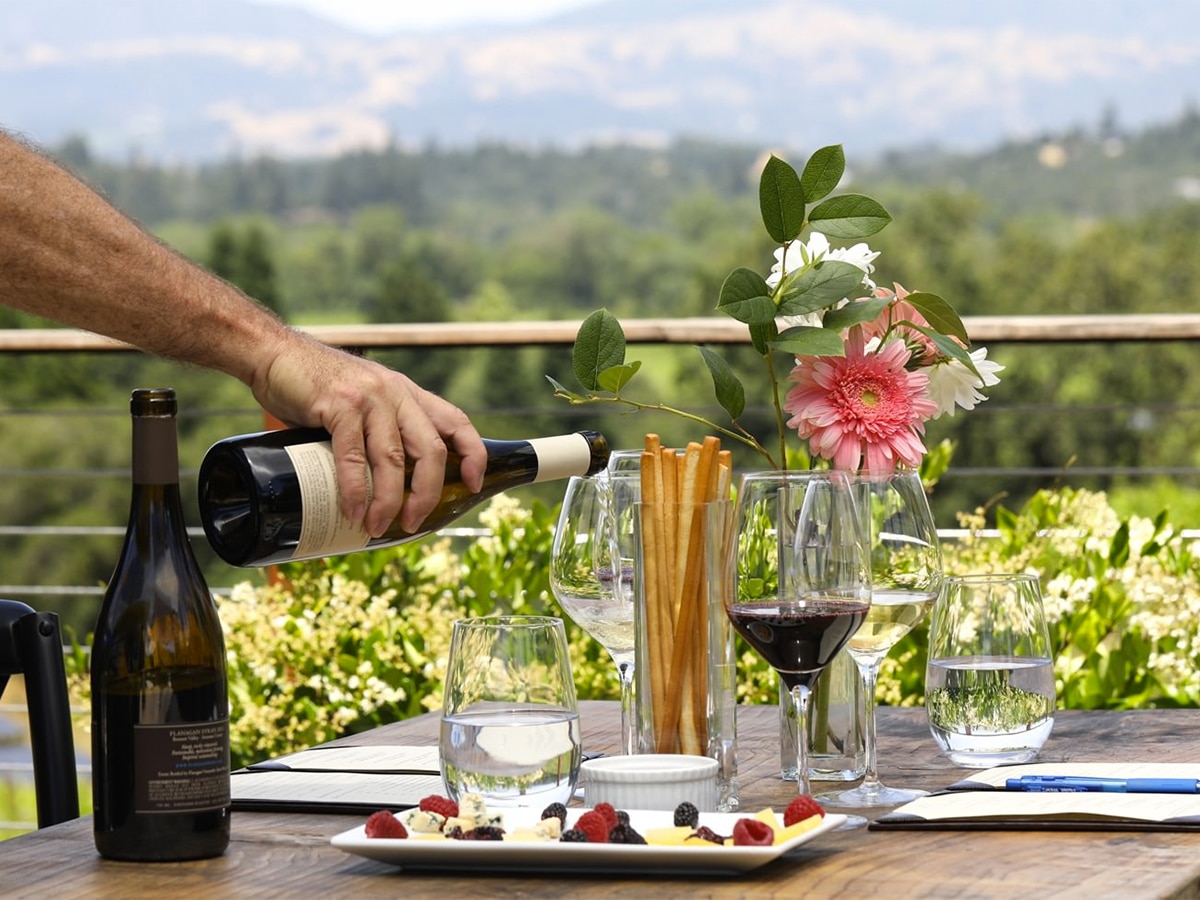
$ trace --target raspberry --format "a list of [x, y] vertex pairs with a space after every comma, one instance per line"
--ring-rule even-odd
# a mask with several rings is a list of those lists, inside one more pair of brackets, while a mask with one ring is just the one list
[[643, 845], [647, 843], [644, 837], [628, 824], [619, 824], [609, 832], [609, 842], [615, 844], [638, 844]]
[[593, 807], [594, 811], [602, 815], [608, 824], [609, 829], [615, 828], [618, 824], [617, 812], [611, 803], [603, 802], [597, 804]]
[[558, 818], [565, 829], [567, 813], [566, 807], [561, 803], [552, 803], [543, 810], [540, 817], [541, 819]]
[[771, 846], [774, 842], [774, 829], [761, 820], [745, 818], [741, 818], [735, 824], [733, 830], [734, 846]]
[[575, 828], [585, 833], [590, 843], [607, 843], [610, 828], [604, 816], [594, 810], [590, 810], [581, 815], [575, 824]]
[[475, 841], [502, 841], [504, 836], [504, 829], [496, 826], [478, 826], [462, 834], [462, 840]]
[[561, 833], [560, 842], [577, 842], [584, 843], [589, 842], [588, 834], [578, 829], [569, 829]]
[[408, 832], [404, 825], [389, 810], [382, 810], [374, 813], [367, 820], [365, 827], [366, 836], [370, 838], [397, 838], [402, 839], [408, 837]]
[[696, 806], [686, 801], [679, 804], [674, 811], [674, 825], [677, 827], [690, 827], [695, 828], [699, 822], [699, 812]]
[[825, 812], [818, 802], [809, 796], [799, 796], [792, 800], [784, 812], [783, 819], [786, 828], [796, 823], [815, 815], [825, 816]]
[[422, 799], [419, 804], [419, 809], [423, 811], [434, 812], [442, 816], [447, 819], [457, 817], [459, 813], [458, 804], [454, 801], [448, 798], [437, 795], [431, 795]]

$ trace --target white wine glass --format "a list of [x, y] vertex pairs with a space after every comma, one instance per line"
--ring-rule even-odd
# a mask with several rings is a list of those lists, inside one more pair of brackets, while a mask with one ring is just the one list
[[875, 693], [880, 664], [897, 642], [925, 619], [937, 599], [943, 581], [943, 562], [936, 529], [919, 472], [900, 471], [885, 475], [854, 475], [854, 491], [871, 551], [872, 601], [865, 622], [847, 644], [847, 650], [856, 663], [862, 679], [865, 709], [864, 734], [866, 772], [860, 784], [853, 788], [821, 795], [818, 800], [836, 806], [858, 808], [899, 806], [928, 792], [884, 786], [878, 776], [875, 713]]
[[635, 643], [632, 559], [624, 559], [619, 549], [617, 508], [614, 499], [613, 480], [603, 474], [595, 477], [575, 476], [569, 479], [553, 539], [550, 564], [550, 583], [552, 591], [565, 613], [608, 652], [616, 666], [620, 687], [622, 753], [634, 753], [636, 736], [633, 708]]

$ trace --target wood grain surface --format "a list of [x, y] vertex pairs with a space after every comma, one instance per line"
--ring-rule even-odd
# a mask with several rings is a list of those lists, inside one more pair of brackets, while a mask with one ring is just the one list
[[[752, 873], [735, 877], [658, 878], [483, 875], [458, 873], [418, 874], [346, 854], [329, 846], [329, 838], [362, 820], [345, 816], [236, 813], [229, 852], [216, 860], [163, 864], [116, 863], [100, 859], [93, 848], [90, 819], [81, 819], [0, 843], [0, 897], [392, 897], [686, 897], [939, 897], [1108, 898], [1200, 896], [1200, 834], [1113, 832], [871, 832], [863, 830], [829, 834]], [[1062, 711], [1040, 760], [1200, 762], [1200, 710], [1119, 711]], [[940, 756], [928, 732], [923, 710], [883, 708], [879, 715], [881, 773], [885, 783], [938, 790], [966, 773]], [[743, 707], [739, 709], [739, 748], [743, 809], [785, 806], [796, 786], [779, 781], [777, 714], [773, 707]], [[436, 744], [437, 716], [428, 715], [341, 740], [340, 744]], [[586, 748], [616, 752], [619, 727], [616, 703], [583, 703], [581, 707]]]

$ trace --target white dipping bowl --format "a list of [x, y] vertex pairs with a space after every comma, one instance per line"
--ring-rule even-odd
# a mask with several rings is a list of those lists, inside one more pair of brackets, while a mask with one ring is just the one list
[[618, 809], [635, 810], [672, 810], [684, 801], [692, 802], [700, 812], [714, 812], [717, 805], [717, 760], [708, 757], [672, 754], [641, 754], [628, 756], [601, 757], [583, 762], [581, 767], [585, 804], [590, 807], [606, 801]]

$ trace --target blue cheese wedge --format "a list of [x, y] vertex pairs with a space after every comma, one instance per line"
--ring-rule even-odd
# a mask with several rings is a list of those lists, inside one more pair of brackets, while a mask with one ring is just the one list
[[435, 812], [422, 810], [413, 808], [402, 815], [401, 820], [410, 831], [418, 833], [440, 833], [446, 822], [446, 818]]

